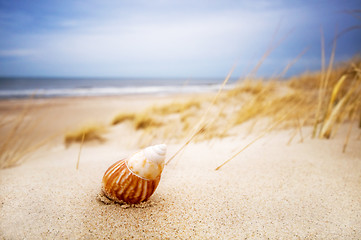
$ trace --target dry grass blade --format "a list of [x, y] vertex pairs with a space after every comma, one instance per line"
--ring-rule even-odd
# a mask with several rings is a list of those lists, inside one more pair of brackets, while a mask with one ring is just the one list
[[17, 133], [24, 123], [24, 120], [29, 111], [29, 106], [25, 107], [20, 115], [16, 118], [15, 123], [11, 128], [9, 134], [3, 139], [5, 140], [3, 144], [0, 149], [0, 153], [4, 154], [8, 148], [11, 147], [10, 145], [19, 140], [16, 137]]
[[316, 137], [318, 124], [319, 122], [319, 118], [322, 106], [322, 95], [324, 83], [323, 84], [325, 77], [325, 56], [324, 37], [322, 28], [320, 29], [321, 33], [321, 80], [319, 85], [318, 98], [318, 102], [314, 125], [312, 134], [312, 138]]
[[30, 145], [23, 150], [19, 153], [18, 153], [17, 157], [18, 161], [22, 159], [27, 155], [46, 145], [52, 141], [53, 140], [61, 134], [58, 133], [53, 135], [52, 135], [45, 139], [41, 141], [36, 144], [32, 145]]
[[82, 138], [79, 150], [77, 162], [76, 166], [76, 170], [80, 169], [79, 168], [79, 165], [81, 153], [82, 148], [84, 141], [85, 136], [85, 132], [83, 132]]
[[[329, 64], [324, 81], [324, 87], [323, 85], [324, 92], [323, 96], [321, 98], [321, 106], [323, 106], [323, 100], [326, 95], [327, 91], [326, 91], [333, 67], [333, 63], [336, 49], [336, 40], [333, 41], [333, 46], [332, 51], [329, 62]], [[323, 118], [321, 121], [320, 132], [321, 132], [324, 123], [326, 119], [327, 112], [326, 111]]]
[[344, 82], [347, 77], [346, 75], [342, 75], [342, 76], [336, 84], [333, 89], [331, 97], [327, 110], [325, 118], [326, 119], [328, 118], [332, 110], [332, 106], [333, 107], [337, 96], [340, 91], [341, 88]]
[[351, 134], [351, 130], [353, 125], [354, 115], [355, 117], [355, 113], [357, 110], [359, 105], [360, 105], [359, 103], [355, 105], [350, 114], [350, 121], [349, 126], [345, 140], [343, 147], [343, 153], [347, 152], [346, 151], [346, 150], [349, 140]]
[[341, 112], [343, 107], [344, 107], [349, 99], [353, 93], [357, 88], [360, 82], [356, 82], [353, 87], [351, 87], [347, 93], [336, 105], [333, 109], [329, 117], [326, 119], [322, 129], [321, 128], [320, 138], [329, 138], [331, 134], [332, 128], [337, 119]]
[[[343, 35], [351, 31], [361, 29], [361, 25], [354, 25], [352, 26], [347, 28], [341, 31], [340, 33], [336, 35], [334, 39], [336, 40], [337, 39]], [[349, 10], [343, 11], [343, 12], [352, 16], [358, 19], [359, 20], [361, 20], [361, 15], [360, 17], [361, 11], [361, 10], [356, 9], [354, 10]]]
[[292, 61], [288, 63], [284, 69], [276, 78], [276, 79], [283, 78], [289, 69], [304, 55], [310, 48], [311, 47], [306, 47], [300, 54], [296, 56], [296, 58], [292, 60]]
[[290, 34], [292, 32], [288, 32], [288, 33], [284, 35], [284, 37], [279, 40], [275, 45], [272, 45], [272, 44], [274, 40], [273, 39], [270, 45], [266, 51], [257, 64], [246, 78], [246, 79], [250, 79], [254, 78], [257, 73], [259, 69], [263, 63], [267, 58], [282, 42], [286, 40], [286, 39]]
[[170, 163], [189, 143], [194, 139], [196, 135], [202, 132], [202, 130], [207, 126], [204, 124], [204, 120], [205, 118], [208, 114], [211, 108], [216, 102], [222, 91], [225, 86], [230, 78], [236, 66], [235, 64], [231, 69], [214, 98], [213, 99], [210, 106], [206, 110], [196, 126], [194, 132], [188, 139], [176, 152], [176, 153], [171, 156], [165, 164], [166, 165]]
[[264, 137], [264, 136], [275, 128], [285, 119], [286, 119], [288, 114], [285, 114], [280, 120], [276, 122], [267, 129], [261, 134], [254, 139], [240, 150], [237, 152], [232, 156], [216, 168], [215, 167], [215, 171], [219, 170], [222, 167], [228, 163], [232, 160], [242, 152], [256, 142], [260, 139]]
[[254, 143], [266, 135], [267, 131], [265, 132], [254, 139], [249, 143], [241, 149], [241, 150], [236, 153], [230, 158], [224, 162], [216, 168], [215, 167], [215, 171], [219, 170], [219, 169], [232, 160], [242, 152]]
[[14, 166], [25, 160], [31, 153], [50, 142], [55, 136], [50, 136], [49, 138], [43, 139], [36, 138], [36, 132], [42, 119], [36, 119], [30, 114], [32, 109], [32, 99], [29, 99], [28, 103], [21, 111], [21, 112], [12, 119], [7, 116], [3, 116], [2, 121], [8, 121], [0, 125], [0, 129], [4, 136], [1, 140], [0, 155], [0, 169]]
[[297, 118], [298, 128], [300, 136], [300, 142], [303, 142], [304, 140], [302, 131], [302, 127], [303, 123], [302, 125], [298, 116]]

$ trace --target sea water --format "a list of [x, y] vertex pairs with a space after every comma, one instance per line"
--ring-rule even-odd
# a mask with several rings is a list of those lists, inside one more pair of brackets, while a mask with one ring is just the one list
[[191, 79], [173, 78], [100, 78], [27, 78], [8, 78], [2, 77], [0, 80], [0, 98], [4, 99], [15, 98], [27, 98], [31, 97], [40, 98], [63, 97], [90, 96], [112, 96], [123, 95], [146, 94], [153, 94], [162, 95], [182, 93], [197, 93], [217, 91], [220, 87], [224, 79], [208, 78]]

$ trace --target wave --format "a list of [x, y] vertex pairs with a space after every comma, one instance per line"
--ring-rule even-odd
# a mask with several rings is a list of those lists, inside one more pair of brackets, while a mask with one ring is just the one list
[[[0, 99], [19, 98], [27, 98], [31, 97], [40, 98], [65, 97], [90, 96], [107, 96], [128, 95], [132, 95], [151, 94], [160, 95], [188, 93], [199, 93], [212, 92], [216, 91], [220, 88], [220, 84], [211, 84], [207, 85], [197, 85], [175, 86], [135, 86], [113, 87], [100, 87], [64, 88], [40, 89], [28, 89], [4, 90], [0, 89]], [[230, 85], [226, 87], [230, 89]]]

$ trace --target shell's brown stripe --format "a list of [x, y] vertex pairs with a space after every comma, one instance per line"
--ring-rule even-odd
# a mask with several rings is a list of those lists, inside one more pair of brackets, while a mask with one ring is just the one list
[[140, 201], [142, 201], [146, 200], [147, 195], [148, 183], [150, 181], [144, 181], [142, 188], [142, 192], [140, 193], [142, 193], [140, 197]]
[[148, 198], [153, 194], [157, 187], [160, 181], [160, 176], [158, 177], [154, 180], [152, 181], [153, 185], [153, 187], [152, 191], [151, 191], [149, 196], [148, 197]]
[[119, 174], [117, 175], [119, 175], [116, 180], [115, 184], [117, 184], [117, 185], [121, 184], [122, 178], [127, 174], [128, 174], [127, 168], [124, 167], [123, 166], [120, 170]]
[[141, 195], [142, 195], [143, 187], [143, 185], [148, 181], [144, 181], [143, 179], [141, 179], [138, 181], [138, 185], [135, 188], [135, 192], [133, 197], [136, 199], [140, 199]]
[[140, 185], [140, 180], [143, 180], [138, 177], [132, 174], [131, 177], [131, 181], [130, 183], [122, 194], [122, 198], [126, 200], [125, 201], [132, 203], [136, 202], [135, 201], [134, 194], [138, 185]]
[[120, 186], [121, 188], [121, 185], [118, 185], [116, 182], [122, 174], [123, 176], [121, 177], [123, 177], [126, 171], [126, 167], [124, 163], [120, 163], [119, 169], [118, 167], [111, 175], [110, 175], [108, 179], [108, 183], [107, 183], [110, 189], [109, 190], [111, 193], [112, 194], [114, 195], [114, 191], [115, 193]]
[[131, 174], [127, 171], [124, 172], [126, 173], [122, 176], [121, 183], [116, 185], [114, 188], [114, 195], [118, 198], [122, 200], [123, 200], [122, 195], [123, 193], [128, 187], [131, 183]]
[[147, 199], [152, 195], [155, 190], [155, 186], [154, 188], [156, 180], [154, 181], [150, 181], [149, 184], [147, 191], [147, 194], [146, 199]]
[[123, 161], [124, 163], [124, 159], [123, 159], [121, 160], [120, 160], [116, 162], [109, 167], [105, 173], [105, 174], [109, 174], [109, 172], [113, 170], [119, 163]]
[[116, 196], [119, 200], [123, 200], [126, 201], [124, 198], [124, 193], [129, 187], [132, 183], [132, 180], [133, 174], [130, 173], [128, 169], [127, 170], [123, 176], [120, 183], [115, 186], [114, 187], [114, 196]]
[[117, 191], [119, 195], [122, 193], [131, 182], [132, 174], [133, 173], [129, 172], [128, 168], [125, 168], [124, 173], [121, 178], [119, 182], [118, 184], [117, 182], [117, 186], [119, 186], [119, 190]]
[[121, 167], [123, 163], [124, 165], [125, 163], [125, 161], [123, 160], [121, 160], [115, 163], [111, 166], [108, 169], [105, 173], [104, 178], [109, 178], [110, 174], [111, 176], [112, 174], [116, 168]]
[[118, 170], [118, 169], [123, 168], [124, 168], [125, 162], [126, 161], [121, 161], [111, 170], [113, 171], [109, 171], [108, 176], [111, 176], [115, 174]]
[[118, 161], [109, 167], [107, 171], [105, 173], [103, 177], [102, 184], [103, 184], [103, 188], [108, 195], [110, 195], [110, 191], [111, 187], [109, 184], [109, 177], [111, 176], [110, 174], [115, 168], [119, 166], [119, 164], [124, 160], [119, 160], [121, 161]]
[[[125, 166], [125, 162], [126, 161], [122, 160], [114, 164], [114, 166], [109, 168], [111, 170], [104, 176], [103, 181], [103, 188], [109, 197], [109, 195], [110, 195], [112, 199], [117, 200], [114, 191], [118, 189], [119, 186], [114, 185], [114, 181], [116, 180], [118, 176], [124, 168], [126, 168]], [[115, 174], [115, 169], [118, 169], [119, 173], [119, 174]]]
[[117, 162], [119, 163], [115, 166], [114, 166], [112, 170], [108, 172], [107, 176], [106, 174], [108, 184], [110, 184], [111, 185], [114, 180], [117, 176], [117, 174], [116, 174], [119, 170], [120, 169], [121, 169], [124, 164], [123, 162]]

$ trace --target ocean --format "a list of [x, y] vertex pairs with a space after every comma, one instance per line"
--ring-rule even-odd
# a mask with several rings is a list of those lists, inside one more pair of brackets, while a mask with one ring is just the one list
[[33, 78], [20, 78], [10, 78], [2, 77], [0, 80], [0, 99], [25, 98], [41, 98], [64, 97], [91, 96], [115, 96], [141, 94], [151, 94], [162, 95], [182, 93], [200, 93], [217, 91], [220, 87], [224, 79], [208, 78], [189, 79], [175, 78], [170, 79], [164, 78]]

